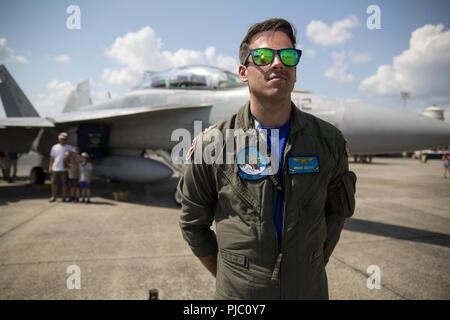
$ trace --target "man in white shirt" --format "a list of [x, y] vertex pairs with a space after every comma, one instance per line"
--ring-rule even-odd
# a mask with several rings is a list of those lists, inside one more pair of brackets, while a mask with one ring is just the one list
[[58, 182], [62, 185], [62, 201], [66, 201], [68, 193], [67, 180], [67, 169], [65, 163], [65, 153], [73, 150], [72, 146], [66, 144], [68, 135], [64, 131], [58, 135], [58, 139], [59, 143], [54, 145], [51, 149], [50, 156], [49, 171], [51, 174], [52, 190], [52, 196], [49, 202], [55, 202], [58, 191]]

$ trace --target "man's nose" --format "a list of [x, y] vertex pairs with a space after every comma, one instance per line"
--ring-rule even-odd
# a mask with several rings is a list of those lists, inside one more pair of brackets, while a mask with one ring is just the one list
[[276, 53], [273, 61], [271, 65], [271, 67], [276, 69], [280, 69], [284, 68], [284, 66], [278, 53]]

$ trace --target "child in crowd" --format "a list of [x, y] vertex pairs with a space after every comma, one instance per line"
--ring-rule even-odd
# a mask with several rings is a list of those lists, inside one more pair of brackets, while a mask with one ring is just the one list
[[444, 179], [448, 179], [447, 178], [450, 174], [450, 154], [444, 154], [442, 158], [442, 162], [444, 170]]
[[81, 155], [81, 162], [79, 166], [79, 177], [81, 193], [81, 198], [80, 202], [90, 203], [91, 191], [90, 187], [92, 175], [93, 167], [91, 163], [89, 161], [89, 155], [85, 152], [84, 151]]
[[79, 153], [79, 149], [75, 146], [74, 150], [67, 152], [66, 161], [66, 165], [68, 172], [68, 184], [70, 197], [70, 201], [74, 203], [78, 202], [80, 194], [79, 183], [79, 166], [81, 162], [81, 157]]

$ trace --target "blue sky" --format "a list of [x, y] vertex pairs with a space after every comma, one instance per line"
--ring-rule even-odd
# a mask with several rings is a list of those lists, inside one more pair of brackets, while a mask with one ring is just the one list
[[[67, 1], [53, 0], [33, 1], [1, 0], [0, 5], [0, 62], [5, 64], [31, 100], [44, 115], [59, 112], [68, 92], [77, 83], [85, 79], [91, 79], [95, 98], [100, 98], [107, 89], [116, 94], [126, 92], [136, 78], [140, 67], [156, 69], [174, 65], [181, 49], [189, 50], [194, 62], [201, 61], [207, 47], [215, 47], [212, 63], [231, 68], [233, 58], [237, 62], [239, 44], [249, 26], [253, 23], [272, 17], [282, 17], [292, 22], [297, 30], [298, 44], [305, 52], [298, 69], [297, 87], [305, 88], [318, 94], [358, 100], [371, 104], [402, 108], [398, 91], [404, 87], [413, 93], [408, 105], [417, 112], [433, 102], [447, 107], [450, 103], [450, 54], [449, 50], [450, 0], [414, 1], [409, 0], [381, 1], [350, 0], [346, 1], [283, 1], [198, 1]], [[73, 3], [81, 8], [81, 30], [69, 30], [66, 26], [66, 8]], [[367, 7], [372, 4], [378, 5], [381, 11], [381, 30], [370, 30], [366, 27]], [[328, 35], [328, 45], [317, 40], [333, 28], [333, 24], [340, 21], [345, 27], [333, 38]], [[140, 48], [137, 38], [145, 41], [158, 39], [162, 43], [160, 49]], [[417, 34], [415, 48], [410, 48], [411, 33], [423, 27]], [[398, 65], [393, 65], [393, 59], [408, 50], [399, 60]], [[377, 72], [380, 65], [388, 66], [387, 72]], [[346, 40], [336, 41], [343, 32], [347, 34]], [[163, 51], [169, 52], [163, 57], [154, 58]], [[428, 78], [436, 80], [439, 85], [432, 84]], [[427, 46], [421, 52], [422, 44]], [[385, 88], [386, 83], [393, 84]], [[124, 41], [117, 41], [120, 36]]]

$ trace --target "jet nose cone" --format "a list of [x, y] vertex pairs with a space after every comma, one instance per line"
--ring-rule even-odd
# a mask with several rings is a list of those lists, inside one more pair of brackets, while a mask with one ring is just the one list
[[450, 123], [426, 117], [418, 114], [385, 108], [372, 107], [366, 106], [346, 106], [343, 121], [342, 130], [348, 142], [349, 148], [352, 153], [366, 153], [370, 154], [419, 150], [442, 146], [446, 146], [450, 145]]

